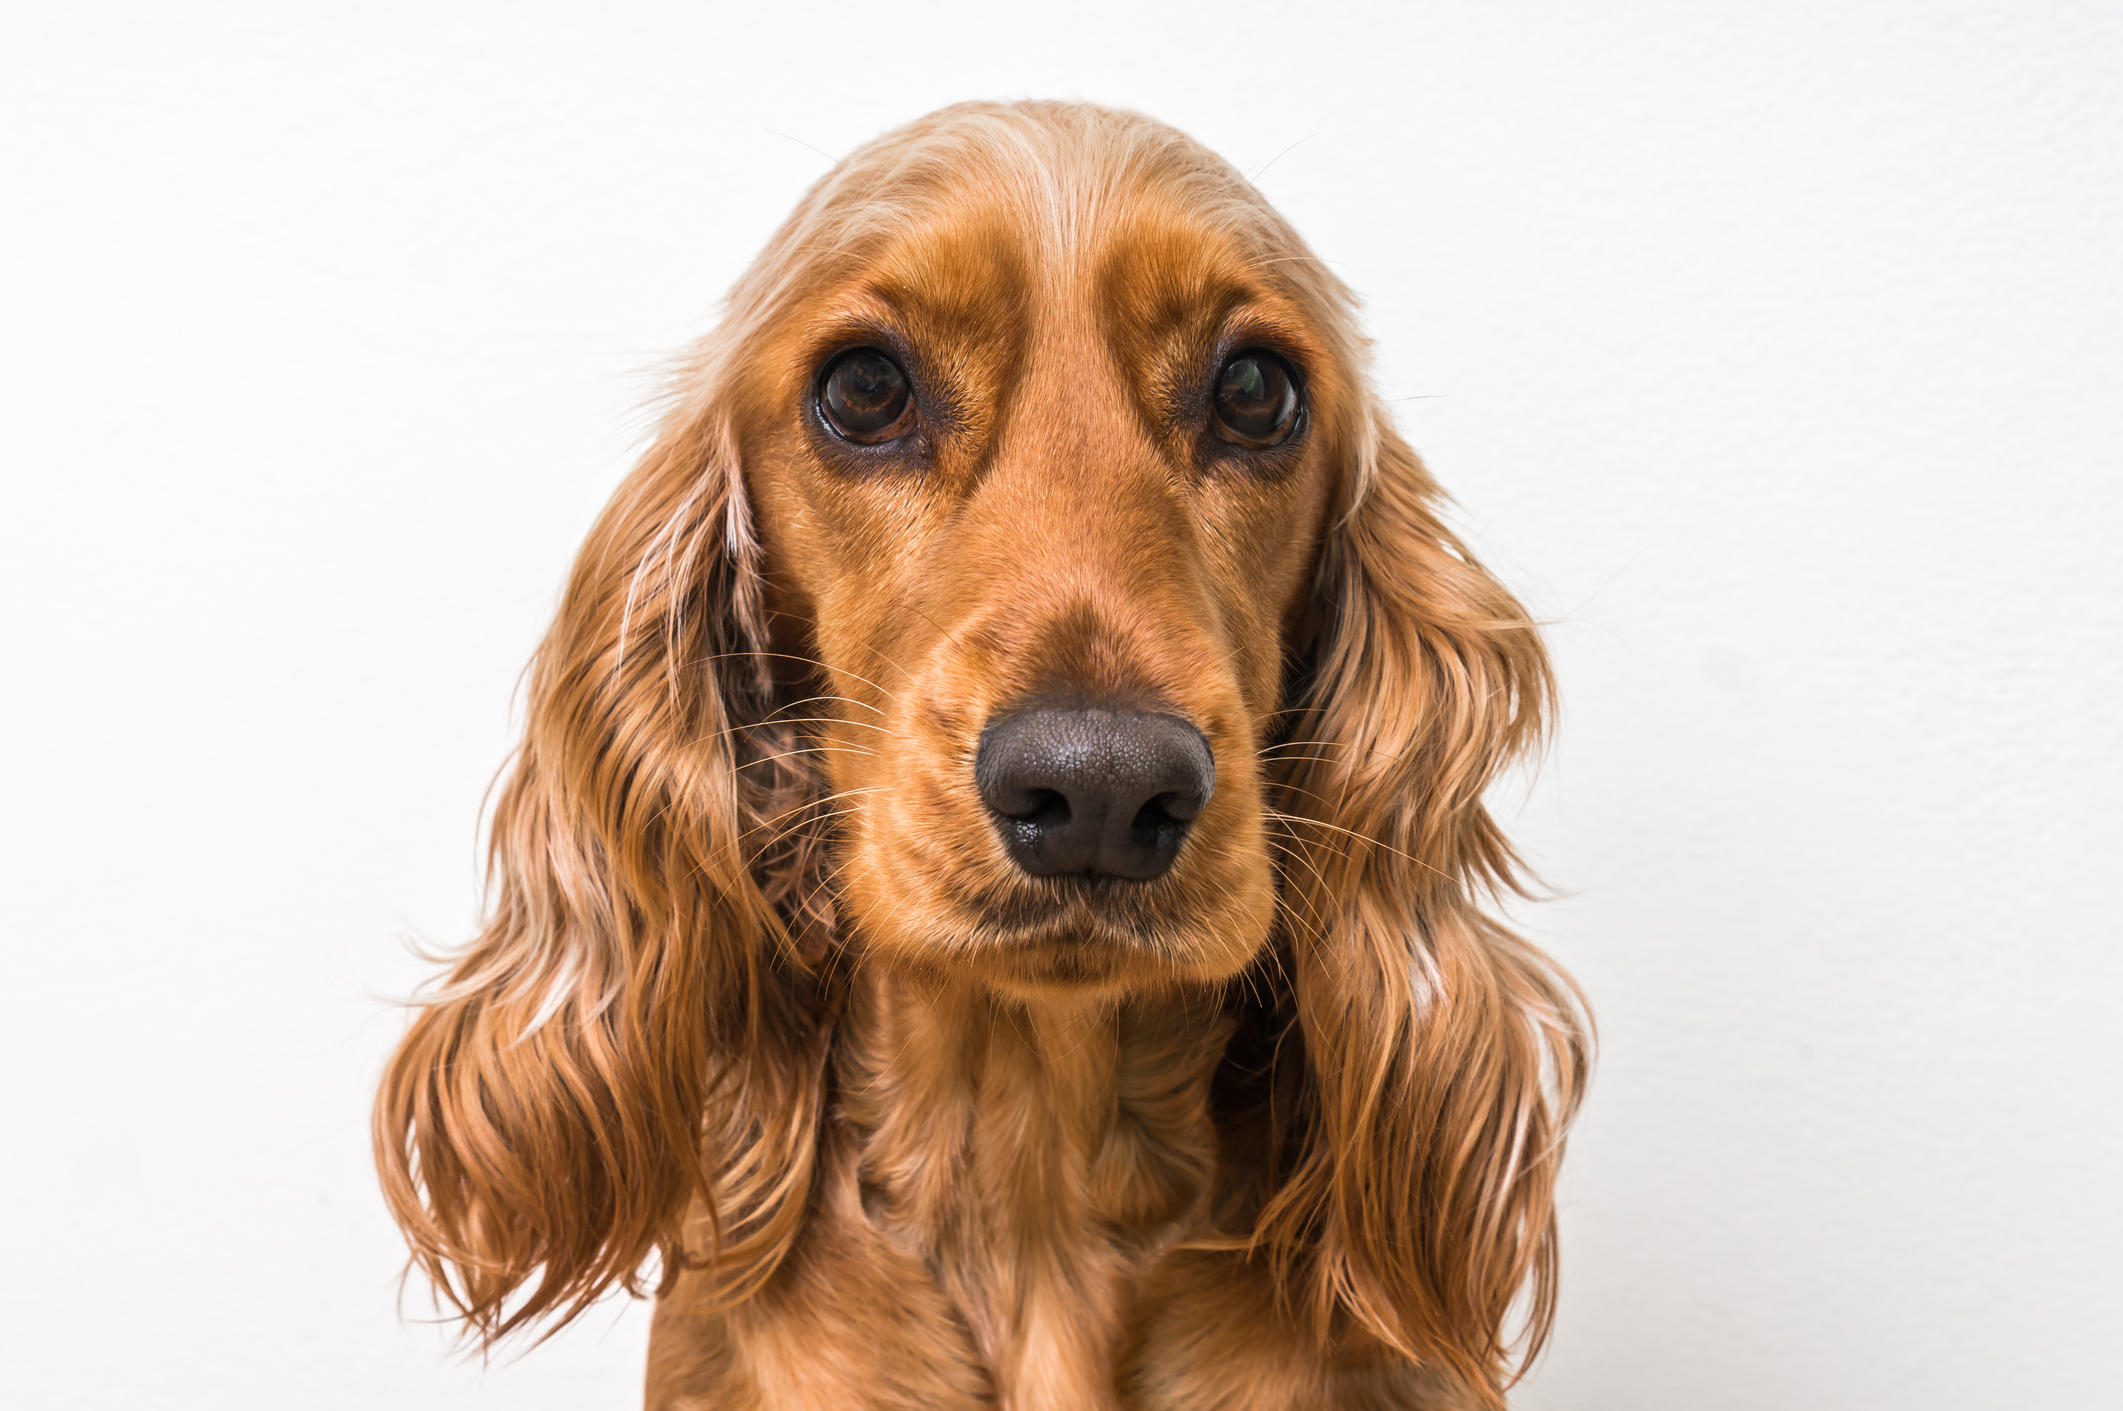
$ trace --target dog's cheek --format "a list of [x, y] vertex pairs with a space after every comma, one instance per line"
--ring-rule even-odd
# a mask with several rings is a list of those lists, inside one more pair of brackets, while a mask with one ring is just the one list
[[[866, 942], [915, 961], [933, 961], [936, 942], [962, 929], [945, 885], [978, 862], [978, 839], [953, 812], [939, 776], [950, 754], [929, 749], [921, 739], [887, 740], [880, 734], [867, 743], [860, 783], [839, 806], [848, 809], [842, 860], [842, 892], [849, 902], [851, 917]], [[906, 725], [903, 720], [890, 719], [884, 728]]]
[[1258, 807], [1236, 809], [1225, 836], [1224, 853], [1227, 864], [1211, 882], [1215, 896], [1196, 913], [1207, 919], [1202, 955], [1196, 966], [1205, 979], [1226, 979], [1244, 969], [1268, 942], [1274, 928], [1277, 911], [1275, 874], [1265, 821]]
[[903, 874], [888, 840], [898, 821], [890, 817], [889, 804], [862, 809], [847, 829], [836, 861], [840, 896], [845, 907], [849, 931], [865, 945], [892, 952], [911, 953], [910, 939], [922, 932], [921, 899], [905, 896], [905, 888], [894, 883]]

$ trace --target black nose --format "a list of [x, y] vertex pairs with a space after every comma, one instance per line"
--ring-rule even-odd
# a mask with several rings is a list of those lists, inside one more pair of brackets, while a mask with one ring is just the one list
[[1172, 715], [1093, 709], [1037, 709], [1005, 716], [990, 723], [982, 734], [975, 765], [975, 782], [1014, 860], [1031, 875], [1104, 874], [1146, 881], [1169, 869], [1185, 834], [1214, 791], [1214, 753], [1199, 729]]

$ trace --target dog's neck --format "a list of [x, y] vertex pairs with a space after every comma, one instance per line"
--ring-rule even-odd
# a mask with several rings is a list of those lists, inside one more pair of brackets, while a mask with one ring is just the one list
[[1196, 1224], [1205, 1208], [1217, 1157], [1208, 1086], [1230, 1030], [1216, 997], [1199, 992], [1122, 1000], [1013, 1000], [972, 984], [878, 970], [859, 980], [836, 1049], [836, 1087], [869, 1219], [896, 1241], [915, 1246], [965, 1315], [1011, 1407], [1102, 1406], [1111, 1390], [1099, 1384], [1137, 1279], [1152, 1253]]

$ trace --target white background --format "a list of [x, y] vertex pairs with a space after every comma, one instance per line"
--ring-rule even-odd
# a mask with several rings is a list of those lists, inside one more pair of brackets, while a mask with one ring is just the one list
[[2116, 713], [2123, 631], [2123, 25], [2118, 8], [2010, 3], [931, 5], [857, 5], [10, 6], [0, 37], [0, 722], [5, 1112], [0, 1398], [12, 1407], [621, 1407], [637, 1400], [646, 1309], [613, 1302], [537, 1351], [487, 1367], [451, 1355], [416, 1289], [395, 1311], [399, 1248], [368, 1168], [367, 1100], [422, 966], [405, 944], [461, 942], [476, 913], [475, 814], [510, 740], [511, 696], [581, 534], [631, 459], [660, 359], [710, 326], [716, 299], [829, 158], [927, 109], [970, 96], [1074, 95], [1143, 109], [1191, 131], [1247, 170], [1366, 301], [1383, 384], [1483, 552], [1553, 626], [1568, 714], [1543, 772], [1502, 800], [1561, 899], [1522, 916], [1591, 991], [1604, 1057], [1566, 1172], [1564, 1301], [1554, 1350], [1514, 1398], [1525, 1409], [2113, 1407], [2122, 1260]]

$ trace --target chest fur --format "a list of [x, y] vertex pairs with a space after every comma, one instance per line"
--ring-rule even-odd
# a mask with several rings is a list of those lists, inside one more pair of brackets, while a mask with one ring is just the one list
[[1348, 1346], [1332, 1354], [1292, 1321], [1258, 1260], [1204, 1245], [1220, 1164], [1208, 1088], [1229, 1030], [1214, 1004], [1182, 996], [1116, 1006], [1010, 1007], [970, 992], [879, 980], [857, 997], [835, 1042], [833, 1091], [804, 1230], [770, 1285], [735, 1307], [714, 1307], [707, 1278], [688, 1273], [659, 1301], [648, 1369], [650, 1411], [1223, 1411], [1316, 1411], [1469, 1405], [1416, 1368]]
[[873, 988], [850, 1019], [838, 1052], [837, 1182], [851, 1182], [864, 1220], [883, 1240], [922, 1266], [955, 1312], [1004, 1404], [1020, 1411], [1111, 1405], [1113, 1365], [1148, 1277], [1165, 1250], [1199, 1225], [1217, 1160], [1207, 1089], [1228, 1031], [1212, 1001], [1183, 995], [1153, 1002], [1017, 1005], [968, 989], [925, 990], [900, 980]]

